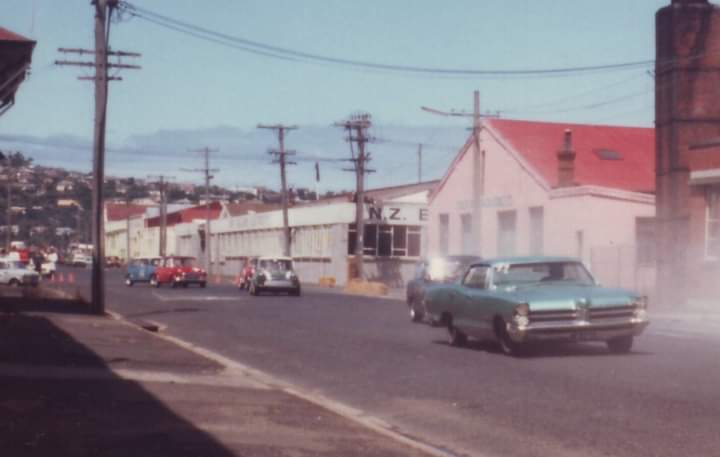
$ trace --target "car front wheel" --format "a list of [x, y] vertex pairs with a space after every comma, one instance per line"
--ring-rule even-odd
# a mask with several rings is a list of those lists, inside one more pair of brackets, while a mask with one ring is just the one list
[[127, 277], [125, 281], [126, 286], [130, 287], [134, 284], [131, 278]]
[[495, 327], [496, 337], [500, 346], [501, 351], [505, 354], [510, 356], [519, 357], [525, 355], [528, 347], [524, 344], [513, 341], [507, 331], [505, 321], [498, 318], [495, 322]]
[[624, 336], [608, 340], [606, 343], [610, 352], [618, 354], [623, 353], [627, 353], [631, 351], [633, 344], [634, 340], [633, 336]]
[[424, 317], [424, 313], [416, 308], [418, 304], [417, 299], [411, 299], [409, 306], [409, 313], [411, 322], [418, 323], [422, 321]]
[[161, 285], [156, 276], [151, 276], [150, 281], [150, 285], [154, 287], [159, 288], [160, 286]]

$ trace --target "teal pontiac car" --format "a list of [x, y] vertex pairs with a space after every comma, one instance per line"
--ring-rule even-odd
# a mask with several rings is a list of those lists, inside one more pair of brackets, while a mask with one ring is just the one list
[[634, 340], [648, 325], [647, 298], [625, 289], [601, 287], [578, 259], [560, 257], [524, 257], [520, 258], [500, 258], [473, 263], [455, 283], [435, 285], [427, 289], [425, 295], [425, 307], [431, 318], [448, 328], [450, 345], [463, 346], [469, 337], [485, 341], [497, 341], [504, 352], [511, 355], [521, 355], [532, 342], [549, 340], [566, 341], [604, 341], [612, 353], [625, 353], [630, 351]]

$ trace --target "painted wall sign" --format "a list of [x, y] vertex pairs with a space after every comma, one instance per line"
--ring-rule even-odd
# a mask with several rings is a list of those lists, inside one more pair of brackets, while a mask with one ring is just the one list
[[[514, 204], [512, 195], [501, 195], [497, 196], [488, 196], [484, 197], [481, 201], [481, 208], [503, 208], [512, 207]], [[457, 202], [457, 207], [462, 210], [465, 209], [470, 210], [473, 208], [473, 204], [472, 200], [462, 200]]]
[[412, 206], [405, 207], [401, 206], [366, 206], [366, 222], [373, 223], [382, 222], [387, 224], [404, 225], [423, 225], [427, 223], [428, 219], [428, 209], [424, 207]]

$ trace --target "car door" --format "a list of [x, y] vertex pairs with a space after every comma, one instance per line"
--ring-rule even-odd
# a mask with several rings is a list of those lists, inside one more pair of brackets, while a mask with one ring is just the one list
[[9, 275], [8, 264], [4, 262], [0, 262], [0, 283], [5, 284], [9, 283]]
[[491, 326], [488, 325], [488, 303], [491, 298], [491, 291], [488, 290], [490, 266], [486, 265], [473, 265], [468, 269], [461, 282], [458, 288], [458, 293], [456, 298], [457, 304], [456, 305], [458, 316], [453, 320], [458, 322], [460, 328], [468, 335], [478, 339], [484, 339], [488, 337], [488, 333]]

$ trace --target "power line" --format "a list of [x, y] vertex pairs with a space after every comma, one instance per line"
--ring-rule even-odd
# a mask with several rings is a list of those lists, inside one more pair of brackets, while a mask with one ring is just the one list
[[305, 62], [326, 63], [361, 69], [368, 69], [407, 73], [454, 76], [499, 77], [524, 76], [563, 76], [567, 75], [627, 70], [647, 67], [655, 64], [655, 60], [645, 60], [606, 64], [571, 67], [524, 69], [490, 69], [446, 68], [390, 64], [334, 57], [271, 45], [237, 36], [219, 32], [165, 16], [124, 1], [120, 3], [122, 10], [130, 15], [167, 28], [199, 38], [225, 45], [230, 45], [244, 51], [276, 59], [293, 59]]

